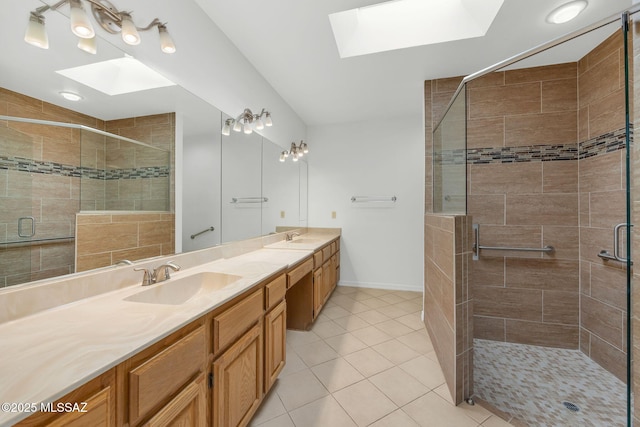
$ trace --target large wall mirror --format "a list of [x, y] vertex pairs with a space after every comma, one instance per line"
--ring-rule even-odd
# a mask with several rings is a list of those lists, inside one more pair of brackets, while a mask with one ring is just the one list
[[[175, 174], [171, 180], [170, 188], [181, 195], [177, 198], [170, 190], [168, 208], [171, 212], [182, 209], [181, 225], [182, 235], [176, 237], [176, 246], [184, 252], [272, 233], [279, 226], [306, 226], [306, 195], [307, 167], [304, 162], [279, 162], [280, 147], [256, 133], [249, 135], [233, 132], [228, 136], [221, 135], [221, 124], [227, 116], [214, 106], [177, 85], [112, 96], [69, 79], [56, 71], [92, 63], [122, 58], [126, 54], [98, 31], [98, 52], [92, 56], [77, 48], [77, 39], [69, 32], [68, 9], [47, 14], [47, 29], [51, 47], [46, 51], [27, 45], [23, 40], [29, 12], [46, 3], [38, 0], [25, 0], [14, 4], [11, 12], [0, 16], [4, 34], [3, 55], [0, 59], [0, 88], [5, 90], [0, 96], [0, 115], [72, 123], [105, 130], [105, 123], [114, 123], [147, 116], [176, 115], [169, 131], [175, 131], [175, 146], [164, 147], [174, 162], [177, 157], [183, 162], [175, 167], [183, 177], [174, 188]], [[28, 147], [24, 153], [7, 153], [12, 141], [0, 141], [0, 157], [20, 158], [29, 161], [44, 161], [43, 147], [57, 140], [58, 163], [65, 167], [70, 157], [87, 157], [88, 149], [82, 151], [72, 135], [68, 140], [58, 141], [54, 131]], [[23, 206], [17, 203], [51, 190], [51, 186], [70, 194], [81, 193], [82, 184], [76, 184], [71, 176], [64, 189], [55, 180], [40, 174], [43, 186], [34, 185], [19, 199], [1, 191], [0, 216], [34, 216], [11, 211], [11, 206]], [[54, 258], [64, 258], [65, 265], [39, 276], [29, 273], [32, 268], [25, 267], [21, 278], [0, 280], [0, 288], [7, 286], [75, 272], [72, 260], [73, 239], [68, 239], [65, 255], [55, 254]], [[25, 251], [8, 257], [8, 226], [2, 226], [0, 221], [0, 265], [6, 276], [12, 275], [11, 268], [17, 265], [15, 258], [29, 257]], [[0, 181], [5, 189], [18, 178], [33, 177], [38, 171], [17, 169], [9, 180], [9, 172], [3, 168], [0, 172]], [[75, 201], [61, 200], [61, 204], [71, 215], [92, 208], [81, 202], [79, 195]], [[20, 127], [35, 126], [27, 123], [16, 126], [7, 120], [0, 120], [0, 127], [15, 138], [20, 138]], [[84, 98], [75, 104], [59, 96], [62, 89], [81, 94]], [[65, 236], [73, 238], [73, 224], [66, 223]], [[59, 207], [50, 201], [49, 210], [58, 214]], [[97, 211], [109, 208], [92, 200]], [[143, 135], [152, 139], [163, 140], [163, 135]], [[162, 123], [155, 128], [167, 133], [167, 127]], [[73, 114], [62, 115], [60, 107]], [[182, 201], [179, 207], [175, 205], [175, 200]], [[183, 156], [174, 156], [178, 150]], [[25, 230], [29, 224], [20, 224]], [[136, 139], [134, 134], [126, 137]]]

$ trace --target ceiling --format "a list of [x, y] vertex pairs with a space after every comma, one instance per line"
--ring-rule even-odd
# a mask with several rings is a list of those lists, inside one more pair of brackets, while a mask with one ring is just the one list
[[[244, 0], [225, 1], [217, 0], [195, 0], [308, 126], [421, 114], [423, 80], [429, 79], [467, 75], [560, 36], [617, 13], [632, 5], [632, 0], [589, 0], [589, 7], [575, 20], [561, 25], [547, 24], [545, 18], [550, 11], [569, 0], [505, 0], [493, 23], [484, 37], [340, 59], [329, 21], [328, 14], [381, 2], [376, 0], [280, 0], [266, 1]], [[574, 43], [570, 48], [547, 53], [544, 60], [549, 63], [576, 61], [594, 46], [591, 40], [585, 47]], [[610, 27], [606, 36], [616, 27]]]
[[[328, 17], [332, 13], [378, 3], [374, 0], [275, 0], [267, 1], [245, 0], [194, 0], [266, 80], [294, 110], [307, 126], [360, 121], [392, 117], [422, 115], [423, 80], [467, 75], [552, 39], [614, 14], [630, 6], [633, 0], [589, 0], [589, 7], [574, 21], [559, 26], [545, 23], [546, 13], [568, 0], [505, 0], [495, 20], [484, 37], [417, 47], [340, 59]], [[29, 12], [44, 3], [40, 0], [13, 0], [11, 12], [0, 14], [4, 52], [0, 60], [0, 86], [73, 109], [74, 105], [60, 99], [57, 90], [83, 90], [82, 112], [106, 120], [137, 115], [142, 108], [146, 114], [183, 110], [188, 118], [202, 116], [201, 122], [210, 122], [213, 106], [178, 87], [111, 97], [78, 85], [53, 71], [87, 63], [87, 55], [75, 47], [76, 40], [69, 30], [68, 19], [63, 13], [47, 14], [47, 25], [51, 48], [43, 50], [24, 44], [23, 37]], [[156, 14], [166, 19], [179, 48], [194, 54], [181, 56], [179, 67], [198, 89], [211, 83], [204, 71], [197, 75], [192, 71], [202, 69], [203, 61], [219, 66], [214, 46], [208, 45], [208, 40], [196, 40], [199, 30], [189, 26], [201, 9], [181, 2], [180, 6], [173, 0], [139, 0], [134, 4], [136, 16], [142, 22], [149, 22]], [[564, 48], [551, 50], [522, 65], [576, 61], [619, 26], [615, 25], [569, 44]], [[91, 62], [121, 57], [124, 49], [115, 36], [99, 40], [98, 54], [90, 57]], [[156, 64], [175, 62], [157, 49], [148, 49], [143, 43], [133, 54], [162, 57]], [[124, 7], [127, 2], [118, 0], [119, 6]], [[441, 0], [446, 1], [484, 1], [480, 0]]]

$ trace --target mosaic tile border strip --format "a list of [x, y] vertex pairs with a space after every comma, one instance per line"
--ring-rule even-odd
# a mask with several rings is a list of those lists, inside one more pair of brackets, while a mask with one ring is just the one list
[[466, 158], [464, 149], [448, 150], [434, 154], [434, 162], [444, 165], [483, 164], [494, 164], [543, 161], [566, 161], [583, 159], [624, 149], [626, 130], [622, 128], [596, 137], [578, 144], [538, 145], [515, 147], [492, 147], [466, 150]]
[[[619, 150], [625, 149], [625, 141], [626, 133], [624, 128], [604, 134], [586, 141], [579, 144], [580, 146], [579, 158], [582, 159]], [[630, 126], [630, 139], [633, 140], [633, 128]]]
[[52, 162], [45, 162], [17, 157], [0, 156], [0, 170], [11, 170], [23, 172], [46, 174], [52, 175], [72, 177], [106, 180], [155, 178], [170, 177], [170, 170], [168, 166], [156, 166], [140, 168], [112, 169], [103, 170], [99, 169], [68, 165]]

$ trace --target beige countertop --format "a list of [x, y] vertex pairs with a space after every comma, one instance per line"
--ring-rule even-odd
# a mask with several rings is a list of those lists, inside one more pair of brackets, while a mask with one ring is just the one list
[[[63, 305], [0, 325], [0, 403], [48, 403], [57, 399], [122, 362], [140, 351], [223, 304], [267, 278], [280, 272], [312, 255], [314, 249], [338, 236], [325, 234], [303, 235], [314, 242], [277, 244], [230, 258], [220, 259], [176, 272], [166, 284], [197, 273], [214, 272], [242, 276], [239, 280], [213, 292], [199, 292], [180, 305], [155, 304], [126, 301], [127, 297], [164, 284], [158, 283], [147, 287], [135, 285]], [[13, 413], [0, 410], [0, 426], [9, 426], [27, 417], [30, 413]]]

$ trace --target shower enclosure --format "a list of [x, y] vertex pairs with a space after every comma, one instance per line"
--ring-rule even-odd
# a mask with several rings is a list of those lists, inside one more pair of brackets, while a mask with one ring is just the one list
[[[442, 79], [426, 83], [425, 98], [431, 107], [427, 118], [434, 122], [431, 156], [432, 191], [427, 183], [427, 197], [431, 197], [431, 211], [444, 217], [456, 215], [470, 218], [473, 226], [462, 230], [461, 242], [468, 242], [469, 258], [457, 256], [453, 272], [462, 271], [473, 306], [468, 334], [472, 337], [472, 381], [465, 394], [503, 412], [505, 416], [532, 426], [618, 426], [631, 425], [633, 388], [632, 355], [635, 343], [632, 339], [632, 217], [633, 185], [631, 166], [637, 157], [633, 145], [633, 46], [637, 46], [633, 10], [551, 42], [465, 78]], [[435, 277], [427, 271], [424, 279], [428, 291]], [[457, 284], [453, 292], [467, 292]]]
[[80, 125], [18, 117], [0, 116], [0, 287], [13, 285], [75, 272], [76, 248], [75, 242], [76, 216], [77, 212], [114, 211], [165, 211], [169, 210], [170, 168], [169, 151], [150, 146], [128, 138]]

